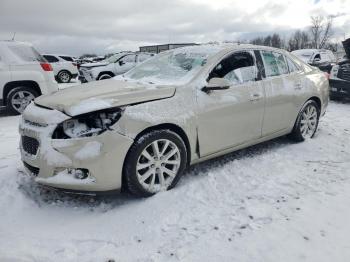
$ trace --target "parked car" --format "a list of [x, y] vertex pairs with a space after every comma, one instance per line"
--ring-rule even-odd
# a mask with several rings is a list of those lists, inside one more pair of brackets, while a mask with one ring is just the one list
[[24, 112], [20, 126], [22, 159], [27, 172], [34, 175], [38, 183], [67, 191], [75, 190], [85, 193], [120, 190], [123, 186], [136, 195], [144, 197], [175, 187], [185, 168], [196, 163], [287, 134], [297, 142], [312, 138], [316, 132], [320, 116], [324, 114], [328, 103], [329, 87], [326, 74], [304, 63], [285, 51], [273, 48], [241, 44], [237, 45], [209, 45], [180, 48], [162, 53], [137, 66], [125, 74], [109, 80], [94, 82], [60, 91], [55, 94], [38, 98]]
[[346, 57], [336, 65], [334, 66], [333, 67], [330, 76], [330, 92], [331, 98], [350, 98], [350, 38], [342, 42], [346, 53]]
[[76, 78], [78, 76], [78, 72], [77, 63], [73, 61], [68, 61], [66, 60], [72, 57], [62, 55], [44, 54], [43, 53], [43, 57], [52, 65], [55, 77], [58, 83], [68, 83], [70, 82], [72, 78]]
[[137, 65], [152, 57], [155, 54], [144, 53], [136, 52], [138, 53], [130, 52], [121, 52], [114, 55], [103, 61], [94, 63], [82, 64], [79, 69], [80, 75], [79, 79], [84, 83], [97, 80], [103, 80], [111, 78], [117, 75], [122, 74], [128, 71]]
[[319, 49], [302, 49], [300, 50], [296, 50], [291, 52], [291, 53], [310, 65], [317, 67], [322, 71], [330, 73], [331, 69], [336, 63], [336, 58], [331, 50]]
[[51, 65], [35, 50], [31, 44], [17, 41], [0, 41], [0, 106], [4, 106], [13, 113], [18, 114], [22, 113], [26, 107], [34, 98], [44, 94], [49, 94], [59, 90], [54, 78]]

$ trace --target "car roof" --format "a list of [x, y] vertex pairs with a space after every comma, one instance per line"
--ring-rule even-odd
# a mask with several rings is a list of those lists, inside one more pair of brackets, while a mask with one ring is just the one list
[[55, 54], [43, 53], [42, 55], [58, 56], [60, 57], [62, 56], [69, 57], [73, 57], [71, 58], [75, 57], [71, 55], [59, 54]]
[[206, 44], [190, 46], [183, 47], [169, 50], [169, 51], [178, 52], [196, 52], [207, 53], [212, 55], [216, 55], [221, 53], [223, 54], [228, 53], [233, 51], [246, 50], [260, 50], [273, 51], [287, 53], [287, 51], [285, 50], [280, 49], [272, 47], [256, 45], [248, 44], [239, 44], [226, 43], [222, 44]]

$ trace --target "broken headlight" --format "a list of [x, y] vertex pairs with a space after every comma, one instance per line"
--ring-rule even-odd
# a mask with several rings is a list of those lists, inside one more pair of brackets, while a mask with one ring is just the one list
[[65, 121], [58, 125], [54, 132], [52, 136], [53, 139], [63, 139], [76, 138], [96, 136], [106, 131], [120, 119], [122, 113], [122, 109], [119, 108], [115, 109], [111, 109], [89, 113], [77, 116]]

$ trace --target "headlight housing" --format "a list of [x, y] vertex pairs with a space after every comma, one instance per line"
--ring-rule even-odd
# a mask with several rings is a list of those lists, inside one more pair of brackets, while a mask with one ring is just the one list
[[78, 138], [96, 136], [106, 131], [119, 120], [122, 114], [123, 109], [119, 108], [110, 109], [89, 113], [77, 116], [63, 122], [58, 125], [53, 133], [52, 138], [55, 139], [63, 139]]

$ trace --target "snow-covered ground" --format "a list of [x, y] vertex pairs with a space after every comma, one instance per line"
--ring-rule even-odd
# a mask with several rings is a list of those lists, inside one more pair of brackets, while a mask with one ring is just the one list
[[64, 196], [41, 188], [34, 183], [24, 174], [18, 151], [18, 135], [17, 130], [18, 118], [0, 112], [0, 262], [13, 261], [156, 261], [290, 261], [345, 262], [350, 260], [350, 103], [338, 103], [332, 102], [325, 117], [321, 121], [317, 136], [310, 141], [298, 144], [293, 143], [284, 137], [197, 165], [188, 171], [175, 189], [147, 199], [136, 199], [126, 195], [104, 198]]

